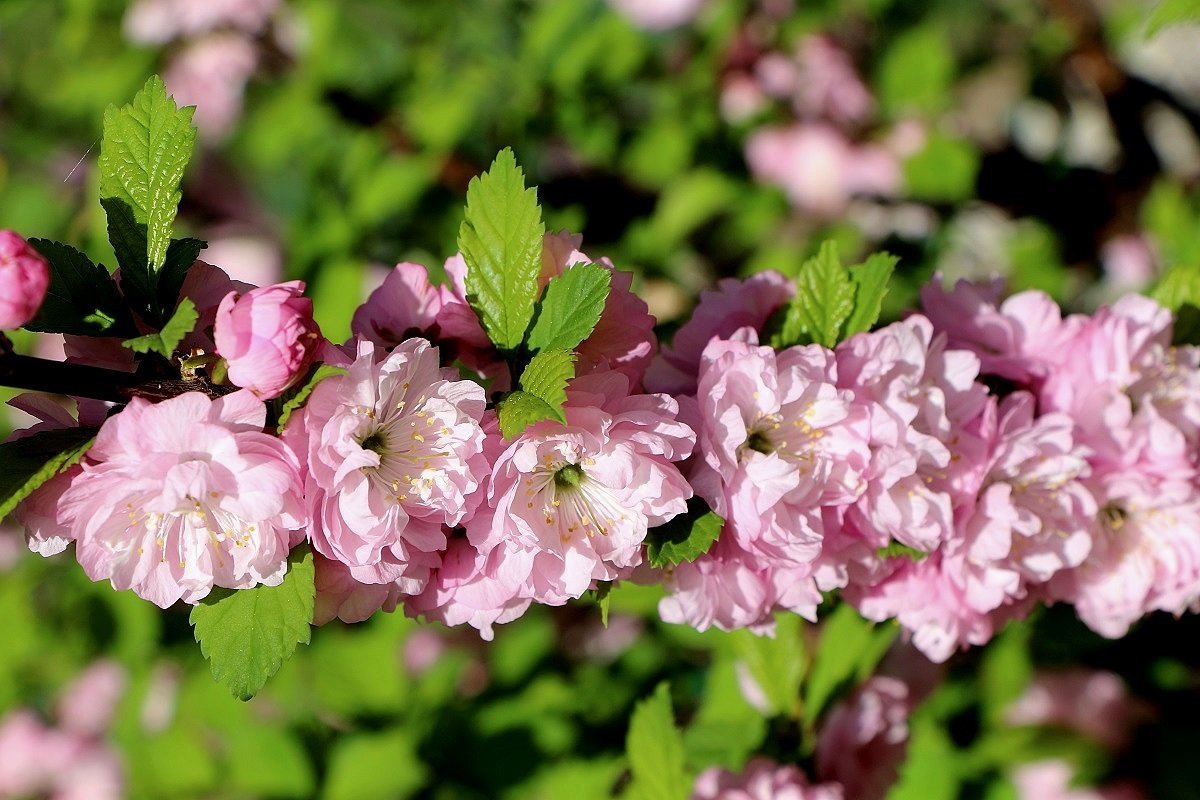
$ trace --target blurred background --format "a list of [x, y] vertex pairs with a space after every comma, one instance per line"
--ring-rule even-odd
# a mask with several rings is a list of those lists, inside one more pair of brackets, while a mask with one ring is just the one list
[[[104, 107], [124, 103], [156, 72], [181, 104], [195, 104], [200, 143], [187, 176], [177, 230], [209, 241], [203, 258], [254, 284], [304, 278], [327, 336], [345, 339], [354, 308], [398, 260], [438, 267], [455, 249], [467, 182], [511, 145], [544, 206], [548, 228], [582, 232], [585, 252], [637, 273], [635, 287], [664, 323], [683, 315], [713, 280], [773, 268], [789, 274], [825, 239], [836, 239], [848, 264], [879, 248], [902, 257], [884, 317], [914, 305], [917, 287], [931, 277], [1006, 277], [1012, 290], [1041, 288], [1075, 311], [1148, 287], [1168, 264], [1200, 262], [1200, 26], [1179, 22], [1198, 9], [1186, 0], [677, 0], [0, 0], [0, 227], [72, 243], [111, 266], [94, 170]], [[1197, 622], [1151, 618], [1121, 643], [1099, 640], [1062, 608], [1043, 612], [948, 666], [941, 688], [929, 694], [943, 670], [920, 662], [888, 627], [873, 629], [845, 614], [818, 626], [783, 620], [776, 640], [689, 630], [656, 622], [654, 589], [619, 588], [607, 629], [591, 604], [535, 609], [485, 645], [474, 635], [382, 615], [351, 631], [336, 622], [320, 630], [256, 700], [243, 705], [212, 681], [192, 639], [185, 610], [164, 614], [133, 596], [90, 584], [72, 560], [33, 557], [15, 532], [0, 530], [0, 798], [7, 768], [54, 742], [65, 766], [54, 779], [94, 788], [74, 797], [607, 798], [622, 788], [624, 739], [632, 704], [669, 678], [692, 769], [741, 766], [752, 752], [805, 764], [816, 775], [815, 738], [879, 665], [907, 687], [905, 766], [887, 760], [895, 798], [1200, 798]], [[52, 354], [61, 342], [19, 340], [26, 350]]]

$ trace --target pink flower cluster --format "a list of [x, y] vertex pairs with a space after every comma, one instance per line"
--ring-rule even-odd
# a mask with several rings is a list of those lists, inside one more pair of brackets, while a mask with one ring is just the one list
[[[1029, 291], [1001, 301], [999, 285], [926, 286], [923, 313], [839, 343], [773, 349], [759, 339], [796, 290], [781, 274], [766, 272], [707, 291], [669, 346], [659, 347], [648, 308], [631, 290], [631, 275], [579, 252], [579, 238], [551, 233], [544, 242], [540, 287], [581, 264], [596, 262], [611, 273], [611, 289], [594, 331], [576, 348], [576, 376], [565, 390], [564, 421], [542, 420], [512, 439], [501, 436], [494, 403], [516, 383], [510, 356], [494, 348], [467, 300], [465, 259], [446, 261], [447, 285], [435, 285], [421, 264], [398, 264], [353, 316], [351, 340], [338, 348], [322, 339], [299, 282], [256, 288], [235, 283], [216, 267], [197, 262], [182, 287], [201, 319], [184, 343], [233, 385], [153, 403], [136, 398], [117, 413], [80, 401], [81, 423], [100, 430], [84, 461], [48, 482], [17, 509], [31, 548], [47, 556], [73, 546], [87, 574], [165, 606], [198, 602], [213, 589], [278, 584], [291, 549], [306, 540], [317, 554], [317, 622], [362, 620], [382, 608], [475, 627], [485, 636], [534, 604], [561, 605], [608, 581], [661, 580], [668, 592], [659, 607], [663, 619], [693, 626], [768, 632], [781, 609], [815, 619], [824, 595], [835, 590], [871, 621], [897, 620], [920, 650], [935, 661], [989, 640], [999, 627], [1040, 603], [1071, 602], [1089, 627], [1114, 638], [1150, 611], [1184, 612], [1197, 605], [1200, 587], [1200, 348], [1171, 346], [1172, 314], [1146, 298], [1130, 296], [1089, 316], [1066, 316], [1047, 296]], [[686, 512], [694, 493], [725, 521], [717, 541], [704, 555], [657, 572], [646, 562], [649, 531]], [[69, 336], [67, 357], [132, 369], [129, 351]], [[320, 362], [333, 370], [278, 431], [282, 404]], [[50, 429], [80, 425], [55, 404], [24, 402]]]
[[[694, 315], [651, 368], [650, 378], [668, 377], [699, 440], [688, 474], [695, 491], [728, 522], [718, 542], [705, 556], [664, 573], [671, 594], [659, 605], [664, 619], [703, 628], [771, 630], [774, 612], [785, 608], [812, 618], [824, 592], [836, 589], [869, 620], [897, 619], [927, 656], [940, 661], [965, 645], [985, 643], [1005, 621], [1023, 615], [1037, 602], [1072, 602], [1090, 627], [1113, 638], [1149, 611], [1185, 612], [1200, 598], [1200, 541], [1194, 536], [1200, 499], [1197, 437], [1200, 433], [1200, 350], [1170, 346], [1171, 314], [1146, 298], [1130, 297], [1089, 317], [1066, 317], [1047, 296], [1029, 292], [999, 302], [998, 288], [961, 284], [950, 292], [930, 284], [923, 293], [926, 314], [849, 338], [831, 351], [813, 344], [777, 351], [758, 344], [759, 329], [786, 292], [764, 301], [761, 287], [784, 282], [768, 273], [704, 296]], [[711, 331], [697, 361], [692, 356]]]
[[715, 767], [708, 769], [699, 776], [693, 789], [692, 800], [842, 800], [848, 796], [838, 784], [811, 785], [801, 770], [793, 766], [782, 766], [764, 758], [757, 758], [750, 761], [740, 775]]
[[100, 661], [88, 668], [63, 693], [58, 702], [58, 726], [48, 726], [31, 711], [20, 709], [12, 711], [0, 719], [0, 796], [3, 800], [42, 796], [54, 800], [115, 800], [124, 796], [124, 773], [118, 753], [103, 738], [126, 683], [125, 672], [115, 663]]

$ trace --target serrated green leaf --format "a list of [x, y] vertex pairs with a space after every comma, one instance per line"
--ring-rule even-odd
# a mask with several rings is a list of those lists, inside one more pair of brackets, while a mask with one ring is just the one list
[[538, 311], [528, 338], [528, 349], [537, 352], [554, 349], [573, 350], [592, 333], [598, 323], [610, 290], [611, 274], [607, 268], [593, 264], [579, 264], [550, 280], [538, 305]]
[[535, 189], [525, 189], [524, 172], [517, 166], [512, 150], [507, 148], [499, 153], [487, 172], [471, 180], [468, 187], [466, 214], [459, 233], [459, 247], [468, 266], [466, 277], [467, 299], [478, 315], [486, 332], [500, 350], [512, 351], [521, 345], [532, 316], [537, 297], [544, 227]]
[[91, 428], [68, 428], [41, 432], [0, 444], [0, 520], [7, 516], [21, 502], [47, 481], [80, 461], [94, 441], [96, 430]]
[[857, 333], [868, 331], [878, 320], [881, 310], [882, 302], [888, 291], [888, 283], [898, 261], [897, 257], [887, 253], [874, 253], [863, 263], [849, 268], [850, 279], [855, 288], [854, 309], [846, 321], [842, 339], [847, 338]]
[[112, 277], [104, 267], [93, 263], [86, 255], [68, 245], [35, 237], [28, 242], [49, 262], [51, 281], [38, 316], [25, 328], [35, 331], [91, 336], [125, 336], [137, 331]]
[[145, 261], [151, 272], [156, 272], [163, 266], [171, 239], [171, 230], [180, 198], [180, 185], [195, 144], [196, 130], [191, 123], [194, 107], [178, 108], [158, 76], [152, 76], [130, 104], [122, 107], [110, 106], [104, 113], [104, 132], [99, 160], [101, 197], [120, 199], [129, 205], [138, 224], [146, 226], [146, 244]]
[[159, 77], [153, 75], [129, 105], [121, 107], [109, 106], [104, 113], [104, 132], [99, 160], [101, 202], [108, 214], [110, 237], [125, 279], [150, 308], [157, 304], [157, 274], [164, 264], [171, 241], [171, 230], [180, 199], [180, 185], [195, 144], [196, 130], [191, 123], [194, 107], [177, 108]]
[[701, 498], [693, 497], [688, 503], [688, 511], [651, 530], [647, 534], [647, 557], [651, 565], [657, 568], [667, 568], [683, 562], [692, 562], [708, 551], [717, 540], [724, 526], [724, 519], [711, 510]]
[[282, 431], [291, 416], [305, 404], [313, 391], [319, 383], [328, 378], [348, 373], [345, 368], [327, 364], [319, 364], [311, 369], [307, 377], [289, 392], [281, 406], [278, 425], [278, 429]]
[[315, 597], [313, 556], [307, 544], [293, 549], [288, 559], [288, 571], [280, 585], [237, 590], [216, 588], [191, 611], [190, 620], [204, 657], [209, 660], [213, 677], [226, 685], [234, 696], [243, 700], [249, 700], [294, 652], [297, 644], [309, 644]]
[[805, 261], [798, 271], [796, 282], [797, 290], [785, 317], [782, 329], [773, 346], [783, 348], [798, 344], [814, 342], [830, 348], [838, 343], [843, 323], [849, 318], [854, 308], [855, 287], [850, 280], [848, 272], [841, 262], [834, 242], [828, 240], [821, 247], [817, 255]]
[[189, 298], [184, 298], [172, 316], [160, 331], [124, 341], [121, 345], [138, 353], [157, 353], [168, 359], [172, 358], [181, 341], [192, 331], [199, 317], [194, 303]]
[[499, 404], [497, 409], [500, 429], [504, 438], [509, 439], [519, 436], [531, 425], [546, 419], [559, 419], [562, 412], [556, 410], [539, 397], [522, 391], [518, 390], [507, 395]]
[[540, 398], [555, 410], [556, 418], [565, 421], [562, 410], [566, 399], [566, 386], [574, 376], [574, 354], [567, 350], [546, 350], [535, 355], [523, 372], [520, 379], [521, 390]]
[[679, 730], [675, 725], [668, 684], [662, 682], [650, 698], [641, 701], [634, 707], [626, 742], [626, 750], [632, 775], [632, 782], [624, 797], [639, 800], [686, 800], [690, 795], [692, 783], [685, 769], [683, 740]]

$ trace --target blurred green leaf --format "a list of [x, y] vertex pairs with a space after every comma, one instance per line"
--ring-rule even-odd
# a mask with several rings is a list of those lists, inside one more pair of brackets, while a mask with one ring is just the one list
[[822, 623], [820, 642], [814, 653], [804, 692], [805, 715], [809, 721], [815, 721], [824, 713], [839, 689], [849, 684], [863, 680], [871, 674], [899, 630], [896, 625], [876, 625], [862, 618], [852, 606], [842, 603]]
[[806, 660], [802, 628], [804, 624], [799, 616], [791, 613], [776, 614], [774, 636], [757, 636], [747, 631], [737, 631], [734, 635], [734, 651], [766, 698], [770, 715], [797, 718], [800, 713], [800, 687], [805, 674]]
[[692, 782], [685, 771], [683, 742], [679, 730], [675, 725], [669, 689], [667, 683], [661, 683], [650, 698], [640, 701], [633, 710], [626, 745], [626, 750], [632, 774], [632, 782], [623, 797], [633, 800], [685, 800], [691, 794]]
[[321, 796], [324, 800], [400, 800], [414, 795], [427, 781], [427, 770], [418, 758], [415, 745], [407, 732], [399, 728], [379, 733], [349, 735], [335, 741], [329, 759], [328, 773]]
[[894, 38], [878, 64], [875, 82], [883, 108], [894, 118], [912, 112], [931, 114], [944, 109], [951, 99], [951, 85], [955, 75], [955, 57], [948, 45], [947, 36], [934, 24], [929, 23], [906, 29]]
[[929, 136], [924, 147], [903, 162], [903, 173], [909, 194], [916, 199], [932, 202], [951, 203], [964, 201], [974, 194], [976, 177], [980, 166], [980, 155], [972, 144], [966, 141], [948, 137], [938, 132], [933, 132]]

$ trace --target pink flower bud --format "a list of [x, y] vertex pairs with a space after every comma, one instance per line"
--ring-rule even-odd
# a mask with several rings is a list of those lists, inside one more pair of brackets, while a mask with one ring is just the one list
[[9, 230], [0, 230], [0, 330], [8, 330], [21, 327], [26, 324], [35, 316], [43, 301], [50, 282], [49, 266], [45, 259], [19, 235]]
[[319, 329], [312, 317], [313, 307], [311, 300], [303, 297], [304, 284], [300, 280], [251, 290], [241, 295], [230, 293], [221, 302], [216, 315], [214, 335], [217, 351], [228, 363], [228, 375], [233, 384], [250, 390], [261, 399], [270, 399], [279, 395], [305, 373], [320, 345], [321, 337]]

